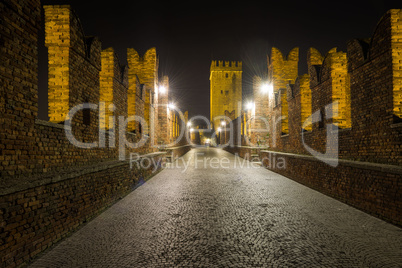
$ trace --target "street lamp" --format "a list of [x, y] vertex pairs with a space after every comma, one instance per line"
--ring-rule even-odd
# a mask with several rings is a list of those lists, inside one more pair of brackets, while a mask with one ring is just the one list
[[260, 89], [262, 93], [267, 94], [267, 93], [270, 94], [273, 92], [273, 85], [270, 83], [265, 83], [261, 85]]
[[223, 127], [224, 133], [224, 143], [226, 143], [226, 130], [225, 125], [226, 127], [226, 122], [225, 121], [221, 121], [221, 126]]
[[248, 110], [252, 110], [254, 107], [254, 103], [252, 102], [248, 102], [246, 106], [247, 111]]
[[171, 102], [168, 106], [169, 109], [174, 109], [177, 107], [172, 103]]
[[159, 86], [159, 93], [164, 94], [166, 93], [166, 88], [163, 86]]

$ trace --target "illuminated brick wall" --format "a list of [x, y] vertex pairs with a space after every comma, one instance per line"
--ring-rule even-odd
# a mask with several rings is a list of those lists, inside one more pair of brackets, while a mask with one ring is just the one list
[[281, 121], [281, 135], [288, 134], [289, 134], [289, 128], [288, 124], [289, 118], [287, 96], [287, 92], [286, 88], [280, 88], [278, 92], [279, 92], [280, 103], [281, 115], [283, 117]]
[[287, 99], [286, 92], [286, 84], [293, 84], [298, 75], [299, 48], [297, 47], [292, 49], [286, 57], [282, 53], [279, 49], [273, 47], [271, 51], [271, 55], [268, 59], [268, 78], [273, 85], [275, 93], [279, 94], [280, 101], [281, 105], [281, 113], [282, 118], [281, 123], [281, 133], [285, 134], [289, 134], [288, 121]]
[[286, 88], [287, 83], [291, 83], [293, 84], [295, 80], [298, 75], [299, 48], [297, 47], [293, 48], [288, 54], [287, 56], [284, 56], [281, 51], [277, 48], [273, 47], [271, 50], [271, 56], [268, 63], [268, 67], [269, 77], [273, 84], [275, 93], [279, 88]]
[[390, 11], [391, 29], [391, 49], [392, 53], [393, 79], [393, 112], [395, 117], [395, 121], [402, 122], [402, 11], [395, 9]]
[[[80, 21], [73, 10], [68, 5], [56, 6], [44, 6], [45, 16], [45, 44], [48, 49], [48, 69], [49, 73], [48, 86], [49, 114], [50, 122], [59, 123], [65, 121], [68, 111], [73, 107], [82, 103], [99, 103], [99, 74], [101, 67], [100, 57], [101, 43], [96, 37], [85, 37]], [[96, 112], [91, 110], [87, 115], [81, 111], [77, 113], [73, 119], [74, 123], [78, 125], [84, 122], [98, 122], [98, 117]]]
[[160, 83], [158, 91], [158, 98], [159, 96], [158, 105], [158, 134], [157, 132], [158, 138], [158, 144], [170, 144], [170, 136], [169, 131], [171, 127], [170, 122], [169, 107], [168, 109], [169, 101], [169, 79], [167, 76], [163, 76]]
[[[113, 113], [107, 114], [114, 117], [132, 115], [143, 116], [145, 93], [158, 104], [157, 92], [150, 92], [157, 83], [157, 60], [154, 50], [147, 54], [148, 63], [144, 73], [132, 74], [129, 81], [127, 66], [121, 66], [112, 48], [101, 51], [101, 43], [97, 38], [85, 36], [79, 19], [69, 6], [45, 6], [45, 43], [49, 53], [49, 122], [37, 119], [38, 111], [38, 50], [38, 35], [41, 19], [41, 3], [36, 0], [5, 0], [0, 2], [1, 21], [0, 26], [0, 89], [1, 93], [0, 104], [0, 172], [0, 208], [4, 230], [1, 249], [2, 265], [13, 267], [21, 265], [75, 230], [83, 223], [132, 190], [140, 180], [150, 176], [150, 170], [131, 170], [127, 162], [119, 161], [119, 124], [115, 121], [115, 131], [105, 132], [106, 147], [82, 148], [73, 145], [66, 137], [64, 125], [68, 111], [74, 106], [84, 103], [98, 104], [103, 100], [114, 105]], [[79, 142], [100, 144], [98, 108], [77, 112], [72, 121], [73, 134]], [[130, 153], [146, 154], [157, 150], [148, 143], [140, 148], [126, 148], [126, 156]], [[138, 141], [140, 135], [131, 133], [122, 128], [122, 135], [131, 143]], [[184, 146], [174, 152], [179, 156], [187, 151], [189, 147]], [[156, 108], [150, 107], [152, 118], [157, 120]]]
[[[146, 134], [150, 134], [150, 130], [151, 122], [155, 119], [150, 117], [156, 116], [157, 119], [157, 111], [153, 109], [153, 104], [157, 104], [156, 101], [158, 98], [158, 93], [155, 89], [157, 88], [158, 74], [158, 61], [155, 48], [152, 48], [146, 51], [146, 52], [141, 58], [135, 49], [129, 48], [127, 51], [127, 57], [129, 68], [129, 79], [134, 79], [135, 75], [138, 77], [142, 84], [144, 84], [147, 90], [145, 91], [144, 117], [148, 125], [148, 128], [143, 128], [142, 131]], [[134, 90], [132, 87], [130, 90]]]
[[[128, 66], [132, 66], [128, 70], [128, 89], [127, 93], [128, 111], [128, 116], [134, 116], [136, 115], [144, 119], [144, 113], [145, 101], [146, 95], [150, 94], [146, 92], [150, 90], [140, 79], [138, 75], [141, 70], [140, 66], [138, 65], [139, 57], [137, 52], [133, 49], [127, 49], [127, 56]], [[144, 132], [141, 126], [140, 128], [140, 123], [135, 121], [130, 121], [128, 124], [128, 130], [139, 134]]]
[[[101, 52], [101, 68], [99, 80], [100, 80], [99, 89], [99, 125], [100, 129], [113, 131], [118, 137], [120, 128], [119, 117], [127, 118], [128, 114], [128, 102], [129, 92], [128, 70], [127, 66], [121, 65], [117, 56], [115, 53], [113, 48], [107, 48]], [[118, 149], [119, 143], [119, 139], [116, 138], [115, 145]], [[121, 128], [122, 131], [131, 131], [129, 126], [125, 129]], [[139, 99], [133, 100], [140, 106]], [[139, 139], [139, 136], [135, 138]]]
[[49, 62], [48, 67], [48, 96], [49, 108], [48, 110], [49, 120], [56, 123], [65, 121], [67, 115], [69, 110], [70, 91], [69, 86], [69, 76], [70, 50], [71, 44], [70, 31], [71, 11], [69, 6], [44, 6], [45, 14], [45, 31], [46, 33], [45, 44], [48, 49], [48, 58]]
[[304, 123], [305, 125], [304, 129], [308, 131], [312, 131], [311, 119], [307, 119], [311, 116], [312, 112], [311, 93], [309, 77], [306, 73], [303, 75], [298, 77], [300, 90], [301, 106], [301, 121], [302, 127]]
[[[252, 121], [252, 128], [262, 130], [260, 129], [265, 129], [270, 126], [265, 123], [269, 121], [269, 98], [272, 93], [269, 88], [268, 93], [266, 90], [262, 90], [262, 88], [267, 81], [262, 81], [261, 77], [254, 76], [253, 81], [253, 91], [255, 111], [254, 112], [254, 118]], [[251, 131], [251, 142], [254, 144], [268, 144], [268, 137], [266, 132], [260, 132], [256, 133], [255, 131]]]
[[230, 61], [212, 61], [210, 68], [210, 111], [211, 121], [214, 125], [215, 130], [219, 125], [221, 120], [213, 120], [215, 117], [224, 115], [226, 110], [231, 112], [235, 110], [236, 116], [239, 116], [242, 108], [241, 106], [242, 100], [242, 62]]
[[109, 117], [113, 116], [113, 112], [110, 108], [113, 103], [113, 97], [114, 69], [114, 52], [113, 48], [109, 48], [102, 51], [101, 54], [101, 61], [100, 84], [100, 102], [104, 102], [103, 112], [100, 112], [100, 128], [105, 129], [113, 128], [113, 125], [109, 125]]
[[324, 64], [330, 64], [331, 72], [332, 99], [333, 104], [338, 103], [334, 106], [333, 117], [333, 122], [340, 128], [351, 128], [351, 114], [350, 91], [350, 79], [349, 75], [347, 71], [347, 60], [346, 53], [338, 52], [334, 49], [329, 52], [327, 56]]
[[[268, 80], [273, 81], [276, 95], [269, 98], [268, 102], [270, 107], [268, 113], [271, 119], [270, 148], [260, 153], [261, 158], [266, 157], [264, 164], [268, 168], [371, 214], [398, 225], [402, 224], [400, 214], [402, 207], [401, 186], [400, 182], [402, 158], [402, 123], [399, 113], [400, 109], [401, 53], [401, 32], [402, 10], [390, 10], [382, 17], [370, 39], [355, 39], [347, 42], [347, 52], [341, 52], [334, 48], [327, 52], [324, 58], [318, 50], [309, 48], [307, 55], [308, 74], [298, 76], [294, 66], [284, 66], [284, 58], [278, 49], [273, 49], [271, 56], [268, 60]], [[315, 154], [310, 153], [311, 149], [322, 155], [328, 152], [337, 153], [329, 156], [339, 160], [337, 167], [330, 166]], [[271, 154], [285, 158], [287, 168], [279, 169], [269, 164], [268, 158]], [[226, 150], [245, 156], [252, 152], [243, 138], [241, 146], [230, 147]], [[302, 132], [302, 123], [313, 113], [318, 115], [314, 123]], [[288, 135], [283, 135], [283, 122], [276, 120], [287, 113], [288, 119]], [[339, 104], [332, 112], [325, 108], [335, 101]], [[327, 146], [327, 138], [338, 142], [337, 146]], [[245, 117], [238, 117], [235, 121], [244, 121]], [[244, 130], [236, 135], [244, 135], [248, 132]], [[290, 79], [284, 79], [291, 74], [296, 75]]]
[[318, 50], [312, 47], [310, 47], [308, 51], [308, 57], [307, 61], [308, 65], [309, 68], [313, 66], [318, 66], [322, 65], [324, 58]]
[[[395, 9], [387, 11], [378, 23], [371, 39], [355, 39], [348, 42], [347, 50], [348, 60], [348, 69], [350, 77], [351, 107], [352, 130], [348, 133], [340, 133], [346, 136], [341, 143], [341, 154], [348, 155], [348, 158], [359, 159], [366, 161], [397, 164], [401, 165], [402, 161], [401, 130], [401, 122], [395, 113], [398, 88], [395, 83], [400, 80], [397, 64], [401, 62], [401, 55], [398, 51], [400, 41], [395, 34], [395, 29], [400, 29], [402, 9]], [[361, 142], [352, 142], [358, 140]]]
[[[127, 92], [127, 101], [128, 105], [127, 108], [128, 116], [134, 116], [136, 115], [137, 93], [141, 91], [140, 88], [141, 86], [138, 79], [137, 75], [133, 74], [132, 74], [129, 69], [128, 73], [129, 85]], [[134, 132], [138, 127], [138, 123], [134, 121], [130, 121], [128, 124], [128, 129], [130, 132]]]

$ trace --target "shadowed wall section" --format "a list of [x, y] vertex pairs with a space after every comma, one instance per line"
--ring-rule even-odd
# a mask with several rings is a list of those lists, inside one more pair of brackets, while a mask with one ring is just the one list
[[[333, 48], [324, 56], [316, 49], [310, 48], [307, 54], [308, 74], [297, 75], [298, 49], [293, 49], [286, 58], [274, 47], [268, 60], [269, 81], [274, 87], [274, 93], [263, 95], [255, 92], [255, 109], [243, 113], [233, 121], [241, 125], [241, 132], [234, 130], [234, 139], [242, 143], [226, 149], [250, 160], [250, 155], [257, 152], [264, 166], [272, 170], [392, 223], [401, 225], [402, 193], [402, 128], [400, 110], [401, 101], [400, 86], [400, 64], [402, 60], [401, 47], [402, 11], [398, 9], [388, 10], [379, 22], [371, 39], [355, 39], [347, 42], [347, 53]], [[252, 132], [257, 123], [252, 122], [253, 114], [265, 114], [270, 123], [267, 143], [258, 147], [251, 137], [261, 134]], [[286, 167], [273, 164], [279, 156], [285, 161]], [[246, 123], [251, 121], [251, 129]]]
[[[167, 115], [158, 117], [158, 62], [155, 48], [149, 49], [141, 59], [134, 50], [129, 50], [129, 66], [121, 66], [113, 48], [101, 49], [101, 42], [95, 37], [85, 36], [80, 21], [70, 6], [41, 6], [38, 0], [6, 0], [0, 2], [0, 89], [1, 93], [0, 102], [0, 175], [0, 229], [0, 251], [2, 266], [13, 267], [24, 264], [55, 243], [73, 232], [81, 225], [127, 194], [160, 169], [168, 153], [172, 152], [179, 157], [190, 149], [185, 139], [172, 139], [185, 128], [187, 119], [176, 115], [173, 134]], [[45, 41], [49, 55], [48, 60], [49, 82], [48, 89], [50, 122], [37, 119], [38, 109], [38, 88], [37, 84], [38, 62], [38, 34], [42, 9], [45, 17]], [[145, 169], [129, 163], [131, 152], [139, 159], [153, 159], [152, 164]], [[173, 141], [169, 147], [159, 147], [156, 141], [159, 136]], [[141, 121], [133, 120], [127, 124], [127, 116], [145, 117], [146, 124], [141, 132]], [[81, 107], [74, 115], [67, 116], [73, 107]], [[70, 129], [75, 141], [69, 140], [66, 135]], [[163, 123], [166, 128], [158, 134], [159, 127]], [[90, 108], [81, 106], [85, 103], [92, 104]], [[142, 139], [147, 141], [141, 146], [137, 146]], [[161, 102], [167, 103], [167, 94]], [[66, 124], [71, 122], [71, 128]]]

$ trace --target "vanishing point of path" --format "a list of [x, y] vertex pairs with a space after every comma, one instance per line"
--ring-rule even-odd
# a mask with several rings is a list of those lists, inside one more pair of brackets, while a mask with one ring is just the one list
[[[71, 236], [60, 243], [33, 263], [31, 267], [251, 267], [402, 267], [402, 234], [401, 229], [371, 216], [284, 177], [260, 167], [252, 167], [249, 162], [240, 167], [242, 159], [235, 160], [234, 156], [220, 149], [208, 148], [193, 149], [171, 167], [164, 170], [97, 217]], [[211, 164], [207, 158], [215, 158]], [[224, 167], [219, 167], [218, 158]], [[189, 164], [187, 168], [182, 163]]]

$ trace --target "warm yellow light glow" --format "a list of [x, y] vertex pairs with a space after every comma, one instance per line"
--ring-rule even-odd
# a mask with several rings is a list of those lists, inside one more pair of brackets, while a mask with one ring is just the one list
[[49, 108], [48, 113], [50, 122], [58, 123], [66, 120], [66, 117], [69, 111], [70, 89], [70, 47], [71, 43], [70, 36], [70, 19], [71, 13], [69, 7], [49, 6], [45, 6], [45, 44], [48, 49], [48, 96]]
[[226, 124], [225, 120], [224, 122], [223, 120], [221, 123], [222, 126], [225, 126]]
[[220, 132], [221, 132], [222, 129], [220, 127], [217, 129], [219, 133]]
[[176, 108], [175, 104], [171, 103], [168, 105], [169, 110], [170, 109], [175, 109]]
[[262, 84], [261, 88], [261, 92], [265, 94], [272, 94], [273, 92], [273, 85], [269, 83], [265, 83], [263, 84]]
[[254, 107], [254, 103], [252, 102], [248, 102], [246, 106], [247, 111], [248, 110], [252, 110]]
[[191, 122], [188, 122], [187, 125], [189, 127], [191, 127], [192, 123], [191, 125]]
[[166, 93], [166, 88], [163, 86], [159, 86], [159, 93], [164, 94]]
[[190, 132], [193, 132], [195, 130], [192, 128], [190, 128]]

